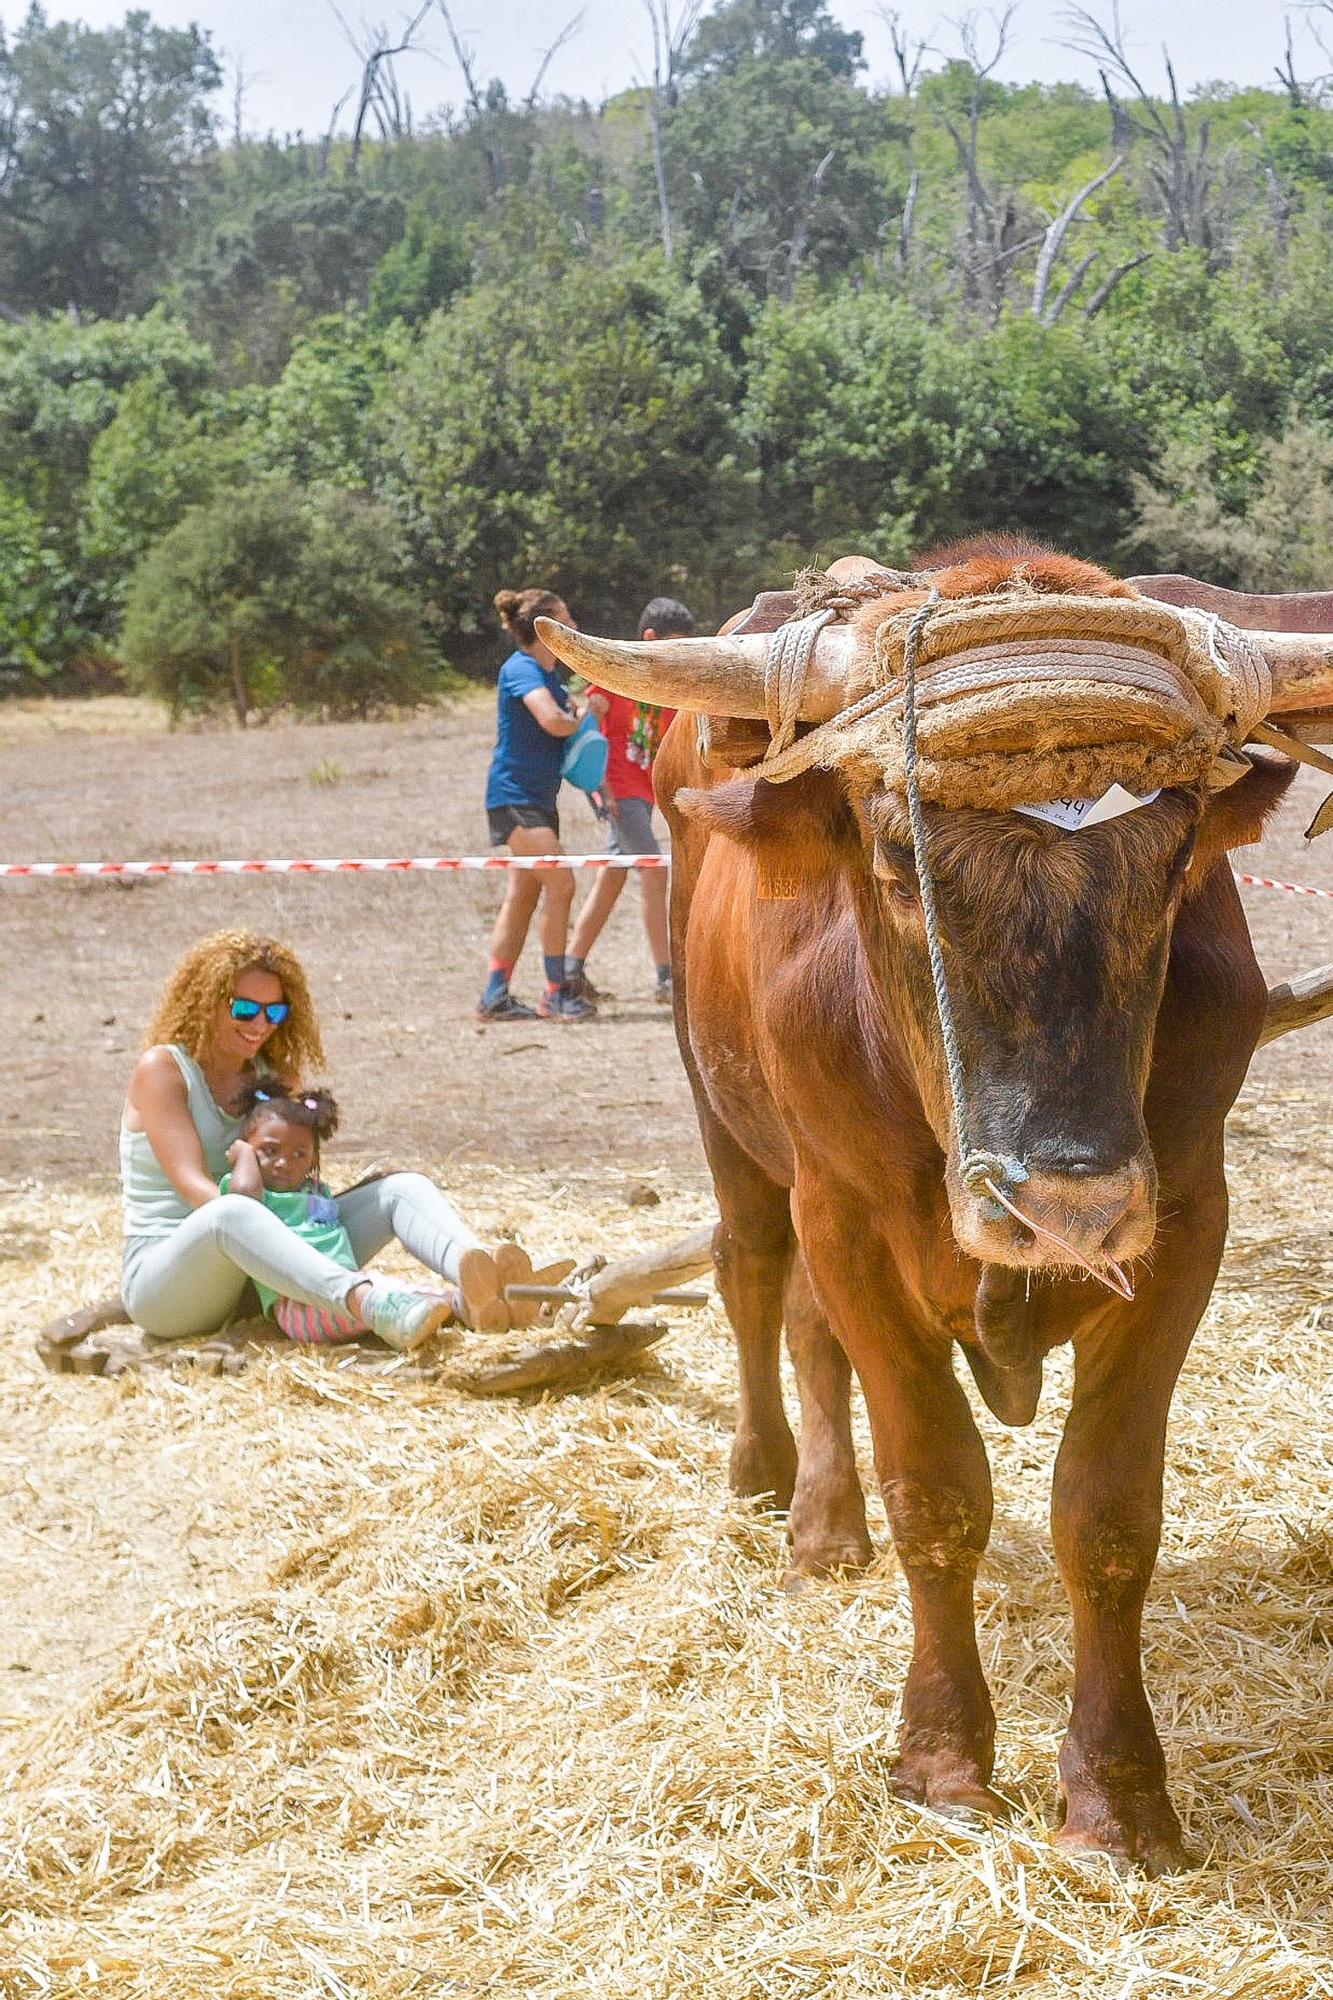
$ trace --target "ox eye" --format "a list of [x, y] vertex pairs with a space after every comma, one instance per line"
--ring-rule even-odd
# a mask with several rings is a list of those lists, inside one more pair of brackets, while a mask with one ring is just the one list
[[914, 908], [920, 903], [910, 851], [898, 849], [879, 839], [875, 844], [873, 864], [873, 872], [885, 885], [893, 902], [903, 908]]

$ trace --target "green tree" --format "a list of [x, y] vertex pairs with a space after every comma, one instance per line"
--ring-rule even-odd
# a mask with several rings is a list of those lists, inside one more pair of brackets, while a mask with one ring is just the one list
[[433, 214], [425, 202], [417, 202], [409, 211], [403, 235], [388, 249], [375, 272], [369, 288], [369, 317], [373, 325], [384, 327], [397, 320], [415, 326], [436, 309], [447, 304], [471, 277], [471, 253], [460, 230], [449, 219]]
[[362, 716], [385, 703], [408, 705], [428, 699], [449, 683], [425, 628], [419, 598], [405, 580], [405, 552], [397, 522], [389, 511], [349, 493], [327, 490], [314, 499], [308, 511], [309, 530], [293, 584], [301, 627], [284, 675], [284, 698], [299, 707]]
[[663, 122], [663, 145], [672, 213], [702, 255], [717, 257], [762, 296], [790, 297], [803, 272], [825, 277], [853, 266], [873, 253], [888, 211], [883, 154], [895, 151], [904, 130], [888, 102], [874, 100], [809, 54], [765, 54], [723, 67], [686, 90]]
[[1210, 453], [1197, 442], [1177, 440], [1168, 445], [1155, 479], [1136, 478], [1137, 513], [1135, 547], [1141, 559], [1160, 569], [1180, 570], [1246, 590], [1262, 592], [1322, 590], [1333, 572], [1333, 440], [1299, 425], [1262, 449], [1245, 507], [1236, 507], [1219, 490]]
[[219, 487], [240, 482], [255, 446], [242, 429], [245, 399], [214, 396], [192, 410], [160, 373], [131, 380], [122, 393], [113, 418], [91, 443], [78, 547], [87, 567], [86, 584], [101, 609], [121, 609], [131, 570], [145, 550], [179, 520], [187, 508], [208, 499]]
[[1111, 556], [1131, 516], [1131, 477], [1149, 449], [1142, 425], [1109, 366], [1070, 328], [1047, 328], [1016, 314], [986, 334], [965, 342], [920, 320], [905, 302], [847, 293], [802, 309], [769, 307], [753, 337], [745, 423], [763, 469], [766, 518], [792, 561], [866, 544], [884, 559], [905, 563], [932, 543], [990, 529], [1027, 531], [1092, 557]]
[[23, 499], [0, 489], [0, 685], [12, 687], [28, 680], [49, 681], [56, 672], [65, 580], [58, 557], [46, 545], [41, 522]]
[[513, 581], [559, 584], [584, 617], [623, 622], [653, 592], [666, 588], [708, 607], [718, 600], [720, 579], [744, 570], [749, 488], [738, 461], [734, 376], [695, 288], [649, 260], [606, 267], [590, 259], [530, 268], [527, 288], [482, 284], [431, 321], [411, 358], [387, 382], [379, 419], [383, 489], [409, 530], [427, 590], [447, 630], [456, 635], [475, 631], [494, 588]]
[[404, 203], [396, 193], [376, 187], [360, 176], [337, 181], [319, 178], [312, 167], [309, 174], [272, 188], [262, 185], [243, 202], [225, 205], [217, 221], [191, 253], [180, 281], [180, 300], [187, 322], [215, 346], [232, 380], [272, 382], [282, 374], [296, 340], [322, 316], [366, 303], [374, 272], [402, 232]]
[[[60, 318], [0, 326], [0, 488], [22, 498], [38, 520], [61, 582], [62, 605], [54, 647], [58, 657], [106, 645], [121, 601], [115, 567], [143, 545], [132, 510], [142, 504], [153, 523], [171, 518], [173, 483], [191, 468], [152, 461], [153, 435], [189, 433], [189, 420], [207, 401], [214, 366], [210, 352], [158, 310], [140, 319], [79, 325]], [[126, 393], [136, 384], [148, 383], [141, 406], [132, 404], [125, 428], [92, 469], [99, 440], [114, 422]], [[127, 431], [146, 424], [149, 434], [132, 475], [122, 463]], [[118, 529], [112, 528], [111, 488], [128, 486]], [[91, 476], [98, 520], [91, 532], [85, 520]]]
[[725, 0], [702, 19], [684, 52], [680, 68], [685, 77], [708, 77], [737, 72], [750, 62], [769, 60], [812, 59], [832, 77], [851, 82], [864, 67], [863, 38], [859, 32], [845, 30], [836, 23], [824, 0]]
[[369, 490], [374, 484], [373, 409], [391, 371], [402, 365], [411, 351], [411, 339], [403, 325], [392, 323], [380, 331], [370, 328], [360, 314], [353, 312], [321, 319], [295, 345], [283, 374], [264, 397], [263, 416], [252, 443], [256, 461], [296, 485], [326, 483], [349, 489]]
[[252, 711], [284, 706], [363, 714], [375, 702], [419, 701], [434, 683], [434, 665], [414, 600], [404, 585], [392, 518], [347, 494], [310, 499], [279, 483], [262, 483], [218, 495], [193, 509], [143, 557], [130, 583], [121, 646], [131, 685], [167, 701], [173, 713], [229, 705], [242, 727]]
[[50, 22], [35, 0], [11, 42], [0, 36], [0, 296], [13, 310], [32, 311], [73, 307], [99, 314], [119, 314], [150, 303], [181, 232], [183, 215], [212, 141], [213, 120], [206, 101], [222, 80], [218, 64], [203, 31], [155, 27], [145, 11], [129, 11], [122, 26], [95, 31], [79, 23]]

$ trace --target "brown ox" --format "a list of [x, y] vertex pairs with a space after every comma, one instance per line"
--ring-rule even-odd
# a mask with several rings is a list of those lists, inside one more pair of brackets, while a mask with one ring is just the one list
[[[899, 1792], [939, 1810], [1004, 1810], [991, 1786], [995, 1719], [976, 1644], [972, 1588], [993, 1515], [988, 1458], [951, 1360], [958, 1342], [989, 1405], [1009, 1423], [1031, 1420], [1046, 1350], [1073, 1341], [1076, 1386], [1054, 1474], [1052, 1534], [1074, 1617], [1073, 1713], [1059, 1761], [1064, 1841], [1162, 1871], [1186, 1858], [1140, 1668], [1140, 1617], [1160, 1538], [1164, 1435], [1174, 1382], [1213, 1285], [1228, 1223], [1222, 1128], [1262, 1028], [1266, 996], [1226, 854], [1256, 837], [1294, 767], [1263, 762], [1216, 797], [1175, 789], [1134, 814], [1070, 835], [1006, 812], [927, 809], [929, 848], [967, 1077], [974, 1142], [1029, 1166], [1022, 1206], [1097, 1262], [1143, 1258], [1132, 1304], [1069, 1274], [1047, 1242], [961, 1183], [909, 831], [901, 800], [886, 791], [853, 798], [839, 774], [813, 771], [785, 786], [704, 767], [690, 717], [672, 728], [657, 764], [657, 787], [673, 833], [672, 923], [677, 1027], [721, 1210], [714, 1257], [740, 1353], [740, 1400], [731, 1469], [737, 1490], [788, 1505], [796, 1566], [808, 1572], [865, 1564], [871, 1554], [849, 1425], [850, 1368], [865, 1391], [881, 1491], [914, 1608], [915, 1646], [904, 1693]], [[1124, 594], [1105, 574], [1027, 551], [1027, 572], [1039, 588]], [[643, 694], [668, 693], [644, 648], [634, 669], [599, 656], [597, 678]], [[784, 1317], [803, 1409], [799, 1454], [783, 1409], [777, 1361]], [[973, 562], [936, 575], [945, 597], [995, 586], [1007, 566]], [[577, 665], [578, 644], [555, 628], [551, 642]]]

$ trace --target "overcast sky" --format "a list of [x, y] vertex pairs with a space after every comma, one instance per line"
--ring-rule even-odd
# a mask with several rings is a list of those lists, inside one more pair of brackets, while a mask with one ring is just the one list
[[[355, 80], [359, 69], [328, 0], [140, 0], [163, 24], [197, 23], [210, 31], [232, 77], [239, 62], [245, 78], [245, 125], [250, 131], [323, 131], [333, 106]], [[1301, 0], [1286, 9], [1279, 0], [1122, 0], [1121, 13], [1130, 49], [1151, 84], [1161, 78], [1160, 46], [1169, 44], [1183, 89], [1211, 80], [1269, 84], [1282, 49], [1284, 15], [1292, 14], [1300, 73], [1314, 74], [1328, 67], [1311, 37]], [[545, 90], [598, 101], [633, 82], [651, 53], [651, 38], [643, 0], [583, 0], [581, 28], [550, 64]], [[480, 77], [499, 76], [513, 94], [527, 93], [545, 48], [578, 8], [578, 0], [453, 0], [452, 15], [473, 52]], [[1080, 78], [1096, 82], [1091, 64], [1061, 47], [1063, 0], [1019, 0], [1002, 75], [1014, 80]], [[459, 80], [442, 20], [432, 14], [420, 32], [420, 52], [399, 59], [398, 72], [419, 121], [460, 99]], [[864, 32], [871, 82], [888, 78], [889, 40], [878, 7], [863, 0], [832, 0], [831, 11], [844, 25]], [[967, 11], [966, 0], [897, 0], [903, 22], [944, 49], [957, 44], [947, 21]], [[123, 19], [128, 0], [46, 0], [48, 17], [78, 19], [100, 27]], [[356, 26], [368, 19], [398, 27], [414, 11], [395, 0], [346, 0], [341, 12]], [[26, 11], [24, 0], [0, 0], [0, 19], [11, 29]], [[1088, 0], [1094, 11], [1109, 19], [1110, 0]]]

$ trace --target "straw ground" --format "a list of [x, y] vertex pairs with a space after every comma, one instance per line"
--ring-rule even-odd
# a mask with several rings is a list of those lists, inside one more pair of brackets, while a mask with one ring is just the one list
[[[787, 1596], [782, 1528], [724, 1495], [734, 1374], [717, 1312], [682, 1322], [636, 1378], [560, 1399], [478, 1403], [451, 1387], [285, 1356], [234, 1380], [48, 1378], [27, 1351], [34, 1325], [114, 1279], [117, 1223], [88, 1102], [101, 1089], [103, 977], [149, 993], [184, 921], [133, 936], [143, 962], [122, 964], [113, 934], [162, 894], [99, 891], [55, 925], [6, 917], [26, 992], [60, 987], [70, 1037], [24, 1094], [1, 1197], [0, 1559], [11, 1607], [0, 1649], [0, 1993], [140, 2000], [525, 1995], [546, 1999], [1020, 1993], [1032, 2000], [1188, 1993], [1288, 2000], [1333, 1990], [1326, 1888], [1333, 1831], [1333, 1546], [1325, 1420], [1333, 1276], [1327, 1027], [1263, 1057], [1230, 1129], [1236, 1221], [1224, 1276], [1184, 1376], [1173, 1419], [1163, 1554], [1146, 1624], [1149, 1674], [1177, 1797], [1202, 1868], [1153, 1885], [1070, 1864], [1051, 1847], [1054, 1761], [1068, 1700], [1069, 1631], [1045, 1525], [1050, 1466], [1069, 1382], [1058, 1362], [1033, 1429], [1011, 1435], [981, 1415], [995, 1467], [998, 1524], [979, 1590], [982, 1645], [1001, 1720], [999, 1782], [1019, 1808], [1011, 1829], [949, 1827], [893, 1800], [887, 1780], [909, 1634], [904, 1592], [876, 1510], [879, 1562], [868, 1579]], [[627, 1252], [693, 1226], [709, 1206], [682, 1105], [635, 1116], [636, 1085], [580, 1036], [545, 1045], [540, 1075], [567, 1100], [538, 1148], [515, 1122], [518, 1093], [442, 1008], [413, 1053], [421, 1156], [489, 1231], [515, 1230], [532, 1249]], [[395, 1149], [404, 1000], [376, 1011], [373, 991], [349, 1031], [366, 1090], [345, 1169]], [[1253, 900], [1294, 927], [1273, 976], [1321, 958], [1319, 908]], [[385, 890], [363, 917], [391, 985], [407, 945]], [[339, 957], [304, 903], [284, 911], [326, 994]], [[676, 1088], [663, 1026], [646, 1018], [641, 1072], [664, 1101]], [[95, 978], [69, 963], [91, 913], [106, 927]], [[298, 754], [280, 735], [247, 749], [259, 768]], [[649, 1176], [664, 1199], [652, 1210], [628, 1205], [629, 1185]], [[132, 784], [138, 737], [117, 751]], [[1265, 865], [1292, 873], [1280, 836]], [[10, 1045], [9, 1082], [32, 1053]], [[616, 1075], [616, 1116], [598, 1109]]]

